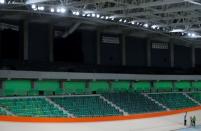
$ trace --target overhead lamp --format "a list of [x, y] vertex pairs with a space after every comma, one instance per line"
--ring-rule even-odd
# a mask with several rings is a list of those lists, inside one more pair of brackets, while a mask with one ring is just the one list
[[110, 18], [108, 17], [107, 15], [105, 18], [106, 20]]
[[174, 29], [169, 32], [175, 33], [178, 32], [184, 32], [186, 30], [180, 29]]
[[97, 16], [93, 13], [92, 16], [93, 17]]
[[143, 25], [145, 28], [148, 28], [149, 26], [147, 23]]
[[122, 19], [120, 19], [119, 22], [122, 22]]
[[4, 4], [5, 2], [5, 0], [0, 0], [0, 4]]
[[128, 20], [124, 20], [124, 23], [128, 22], [126, 21]]
[[84, 17], [87, 15], [84, 13], [81, 15]]
[[88, 14], [87, 13], [87, 17], [90, 17], [92, 15]]
[[39, 5], [38, 10], [42, 11], [46, 8], [44, 6], [40, 6]]
[[155, 29], [159, 26], [155, 25], [152, 25], [151, 28], [153, 29]]
[[104, 16], [101, 16], [101, 19], [104, 19]]
[[[31, 7], [32, 9], [36, 9], [36, 5], [34, 4], [32, 4]], [[1, 2], [2, 1], [4, 0], [0, 0], [0, 4]]]
[[61, 9], [60, 7], [60, 12], [63, 13], [67, 12], [66, 11], [66, 9], [62, 7]]
[[100, 14], [97, 14], [96, 17], [99, 18], [100, 18]]
[[192, 32], [191, 37], [195, 37], [196, 35], [197, 34], [193, 33]]
[[133, 21], [131, 21], [131, 24], [134, 25], [136, 23]]
[[55, 12], [55, 10], [56, 9], [52, 8], [51, 7], [50, 12], [54, 13], [52, 12]]
[[59, 8], [57, 8], [57, 13], [60, 13], [61, 11], [61, 9]]

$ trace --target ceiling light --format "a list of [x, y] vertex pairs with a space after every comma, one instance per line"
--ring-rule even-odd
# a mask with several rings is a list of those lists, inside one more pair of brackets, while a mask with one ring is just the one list
[[87, 17], [90, 17], [92, 15], [88, 14], [87, 13]]
[[85, 17], [87, 15], [83, 13], [82, 16]]
[[145, 28], [148, 28], [149, 25], [147, 23], [143, 25]]
[[61, 9], [59, 8], [57, 8], [57, 12], [60, 13], [61, 11]]
[[5, 2], [5, 0], [0, 0], [0, 4], [4, 4]]
[[172, 29], [174, 30], [169, 31], [174, 33], [177, 32], [184, 32], [186, 30], [180, 29]]
[[124, 20], [124, 23], [128, 22], [126, 21], [128, 20]]
[[76, 16], [80, 15], [79, 11], [78, 11], [74, 13], [76, 14], [74, 15], [78, 15]]
[[38, 10], [42, 11], [46, 8], [44, 6], [40, 6], [39, 5]]
[[50, 12], [55, 12], [55, 10], [56, 9], [52, 8], [51, 7]]
[[122, 22], [122, 19], [120, 19], [119, 22]]
[[96, 17], [99, 18], [100, 18], [100, 14], [97, 14]]
[[197, 35], [194, 33], [192, 33], [191, 36], [194, 37]]
[[101, 16], [101, 19], [104, 19], [104, 16]]
[[[32, 5], [31, 6], [32, 9], [36, 9], [36, 5], [34, 4]], [[1, 2], [3, 0], [0, 0], [0, 4]]]
[[107, 15], [105, 18], [106, 20], [110, 18], [108, 17]]
[[93, 13], [92, 16], [93, 17], [97, 16]]
[[130, 21], [132, 22], [130, 23], [134, 25], [136, 23], [134, 21]]
[[66, 11], [66, 9], [64, 8], [60, 8], [60, 12], [63, 13], [67, 12]]

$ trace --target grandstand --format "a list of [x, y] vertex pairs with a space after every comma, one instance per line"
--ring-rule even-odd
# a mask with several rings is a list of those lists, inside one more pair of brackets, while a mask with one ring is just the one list
[[[24, 131], [64, 131], [68, 130], [77, 131], [164, 131], [201, 130], [201, 20], [201, 0], [0, 0], [0, 129], [3, 131], [11, 131], [15, 130]], [[190, 118], [196, 116], [196, 127], [192, 126]]]

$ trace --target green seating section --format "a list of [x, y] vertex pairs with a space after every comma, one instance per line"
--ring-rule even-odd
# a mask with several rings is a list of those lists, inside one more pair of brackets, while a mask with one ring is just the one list
[[177, 90], [181, 89], [185, 90], [189, 90], [191, 87], [191, 82], [187, 81], [178, 81], [174, 83], [175, 89]]
[[8, 99], [0, 99], [0, 105], [6, 109], [10, 111], [16, 115], [19, 116], [24, 116], [41, 117], [63, 117], [68, 115], [66, 114], [65, 114], [56, 107], [55, 107], [48, 102], [43, 98], [10, 98]]
[[155, 89], [159, 90], [160, 92], [160, 90], [163, 91], [171, 91], [169, 90], [173, 89], [173, 83], [170, 81], [158, 81], [153, 83]]
[[109, 87], [109, 83], [106, 81], [93, 81], [95, 82], [90, 82], [89, 85], [90, 91], [92, 92], [96, 91], [96, 93], [105, 93], [109, 91], [110, 90]]
[[3, 82], [3, 88], [4, 92], [3, 90], [5, 96], [12, 96], [17, 95], [22, 96], [27, 95], [27, 92], [31, 90], [31, 81], [29, 80], [7, 80]]
[[201, 103], [201, 93], [188, 93], [188, 95], [197, 101]]
[[139, 81], [137, 82], [133, 82], [132, 84], [132, 88], [136, 91], [150, 91], [151, 87], [151, 83], [148, 81]]
[[147, 98], [140, 94], [136, 93], [114, 93], [112, 94], [104, 94], [104, 97], [111, 101], [122, 109], [123, 109], [130, 114], [143, 113], [150, 112], [154, 112], [163, 110], [163, 109]]
[[59, 81], [49, 81], [44, 80], [40, 81], [35, 81], [35, 83], [34, 90], [37, 91], [44, 91], [44, 95], [53, 95], [53, 92], [59, 91], [60, 89], [60, 85]]
[[130, 82], [128, 81], [115, 81], [117, 82], [112, 82], [112, 85], [111, 85], [114, 92], [128, 92], [130, 88]]
[[7, 113], [0, 108], [0, 115], [7, 115]]
[[149, 96], [153, 98], [162, 104], [171, 109], [180, 109], [190, 107], [197, 106], [197, 104], [192, 101], [185, 96], [181, 93], [167, 93], [165, 94], [149, 94]]
[[196, 82], [192, 82], [192, 88], [197, 89], [201, 89], [201, 81], [194, 81]]
[[63, 97], [51, 98], [51, 100], [63, 107], [63, 108], [67, 110], [72, 114], [73, 114], [78, 117], [87, 117], [104, 116], [109, 116], [118, 115], [122, 115], [120, 112], [110, 105], [106, 103], [106, 102], [99, 98], [99, 96], [76, 96], [74, 97]]
[[80, 81], [76, 81], [72, 82], [74, 81], [70, 81], [68, 82], [64, 82], [63, 87], [64, 85], [63, 89], [66, 95], [67, 94], [81, 94], [85, 93], [86, 89], [85, 91], [85, 84], [86, 86], [85, 82]]

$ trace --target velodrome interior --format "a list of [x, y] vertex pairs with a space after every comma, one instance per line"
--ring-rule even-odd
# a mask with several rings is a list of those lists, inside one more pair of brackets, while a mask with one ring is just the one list
[[[34, 131], [38, 130], [51, 131], [62, 131], [66, 130], [79, 131], [171, 131], [197, 131], [201, 130], [201, 37], [201, 23], [200, 19], [201, 9], [201, 1], [197, 0], [0, 0], [0, 128], [4, 131]], [[190, 126], [190, 118], [195, 116], [196, 127]], [[187, 120], [187, 125], [184, 125], [184, 120]]]

